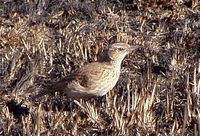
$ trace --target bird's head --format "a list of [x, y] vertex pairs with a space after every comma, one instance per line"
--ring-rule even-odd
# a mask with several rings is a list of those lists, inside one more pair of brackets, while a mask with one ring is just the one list
[[112, 61], [121, 63], [121, 62], [125, 57], [127, 55], [131, 52], [137, 48], [137, 47], [130, 46], [129, 44], [123, 43], [115, 43], [113, 44], [109, 46], [108, 46], [107, 50], [107, 54], [110, 60]]

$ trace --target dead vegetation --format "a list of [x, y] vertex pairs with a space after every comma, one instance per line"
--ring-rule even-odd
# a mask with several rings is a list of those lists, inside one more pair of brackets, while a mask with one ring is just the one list
[[[9, 0], [11, 1], [0, 0], [0, 135], [192, 135], [200, 136], [200, 33], [200, 6], [198, 0], [168, 0], [158, 1], [154, 0], [142, 1], [137, 0], [135, 1], [124, 0], [112, 1], [91, 1], [87, 0], [83, 1], [62, 1], [58, 0], [38, 1], [19, 1]], [[60, 79], [85, 64], [96, 60], [104, 47], [115, 42], [127, 42], [132, 45], [137, 44], [146, 48], [128, 56], [125, 60], [122, 66], [122, 73], [117, 86], [104, 97], [95, 100], [83, 101], [85, 100], [75, 101], [65, 98], [62, 94], [58, 94], [47, 96], [40, 101], [29, 101], [29, 95], [33, 94], [37, 92], [30, 92], [30, 87], [43, 85]], [[148, 50], [149, 47], [154, 50]]]

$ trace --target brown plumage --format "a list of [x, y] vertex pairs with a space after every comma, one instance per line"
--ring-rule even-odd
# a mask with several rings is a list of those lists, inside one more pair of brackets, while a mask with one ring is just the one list
[[59, 81], [47, 87], [46, 89], [42, 90], [35, 96], [32, 98], [34, 99], [38, 98], [44, 95], [58, 91], [65, 93], [68, 97], [77, 99], [82, 98], [90, 98], [104, 95], [113, 88], [116, 84], [118, 80], [120, 75], [121, 63], [125, 56], [138, 47], [131, 47], [130, 45], [123, 43], [116, 43], [111, 45], [104, 51], [104, 52], [101, 60], [96, 62], [90, 63], [86, 65], [85, 65], [76, 71], [75, 73], [68, 75]]

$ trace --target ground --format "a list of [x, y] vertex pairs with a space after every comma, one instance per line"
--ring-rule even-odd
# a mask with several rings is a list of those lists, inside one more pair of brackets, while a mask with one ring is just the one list
[[[192, 135], [200, 136], [200, 6], [198, 0], [164, 0], [160, 1], [152, 0], [143, 1], [135, 0], [120, 0], [116, 1], [112, 0], [81, 0], [69, 1], [65, 0], [31, 1], [23, 0], [19, 1], [11, 0], [0, 0], [0, 135], [134, 135]], [[62, 93], [57, 93], [45, 96], [38, 100], [33, 101], [29, 99], [31, 95], [35, 95], [40, 87], [58, 81], [68, 74], [72, 73], [85, 64], [98, 60], [99, 55], [105, 47], [116, 42], [124, 42], [128, 43], [132, 46], [141, 46], [142, 48], [128, 55], [123, 62], [120, 79], [114, 89], [109, 92], [106, 96], [100, 98], [88, 100], [75, 100], [65, 97]]]

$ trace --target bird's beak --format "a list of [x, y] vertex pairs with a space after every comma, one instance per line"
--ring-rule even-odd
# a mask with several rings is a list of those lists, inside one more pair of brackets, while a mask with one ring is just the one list
[[136, 50], [142, 47], [140, 46], [132, 46], [128, 49], [129, 51], [130, 52], [131, 52]]

